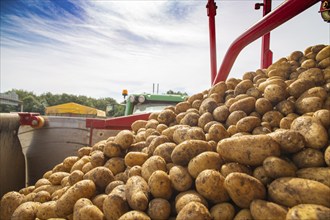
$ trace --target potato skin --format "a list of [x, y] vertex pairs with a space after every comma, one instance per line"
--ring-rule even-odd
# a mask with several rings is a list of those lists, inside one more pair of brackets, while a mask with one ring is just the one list
[[73, 209], [74, 205], [78, 199], [83, 198], [90, 198], [95, 194], [96, 190], [96, 186], [92, 180], [81, 180], [72, 186], [57, 200], [56, 207], [56, 214], [60, 217], [64, 217], [68, 215], [73, 212]]
[[193, 182], [193, 180], [188, 171], [187, 168], [179, 165], [176, 165], [172, 167], [169, 172], [169, 177], [171, 181], [173, 188], [178, 191], [184, 191], [189, 190]]
[[281, 219], [285, 219], [287, 213], [287, 209], [275, 203], [266, 201], [264, 200], [253, 200], [250, 206], [250, 210], [251, 214], [255, 220], [266, 220]]
[[56, 201], [51, 201], [40, 204], [40, 205], [37, 209], [36, 217], [40, 219], [44, 219], [55, 218], [57, 217], [56, 212]]
[[141, 174], [145, 181], [148, 181], [153, 172], [154, 172], [158, 170], [167, 171], [166, 168], [166, 162], [162, 157], [158, 156], [152, 156], [148, 158], [142, 166], [141, 170]]
[[211, 214], [210, 214], [208, 209], [202, 203], [196, 202], [190, 202], [182, 208], [180, 212], [178, 214], [176, 220], [182, 220], [197, 219], [210, 220], [212, 219]]
[[21, 204], [24, 198], [24, 195], [14, 191], [12, 191], [3, 195], [2, 199], [1, 197], [0, 210], [0, 219], [6, 220], [10, 218], [14, 212], [17, 207]]
[[230, 161], [237, 162], [246, 165], [256, 166], [261, 165], [264, 159], [269, 156], [280, 156], [280, 149], [279, 144], [270, 137], [266, 135], [252, 135], [254, 136], [247, 135], [243, 135], [245, 136], [233, 137], [228, 138], [220, 141], [217, 146], [217, 151], [225, 160]]
[[121, 216], [118, 220], [151, 220], [151, 218], [145, 213], [141, 211], [133, 210], [131, 211], [130, 211]]
[[297, 118], [292, 122], [291, 127], [292, 130], [297, 131], [302, 135], [303, 135], [306, 141], [306, 146], [311, 148], [318, 149], [325, 147], [328, 141], [328, 135], [326, 130], [321, 123], [321, 122], [315, 119], [311, 116], [302, 116]]
[[301, 178], [313, 180], [320, 182], [330, 187], [330, 167], [313, 167], [309, 168], [304, 168], [297, 171], [296, 174], [298, 178]]
[[289, 210], [286, 216], [286, 220], [308, 220], [312, 219], [321, 220], [328, 220], [330, 217], [330, 209], [326, 207], [321, 205], [309, 204], [300, 204], [295, 206], [290, 209]]
[[103, 203], [103, 212], [106, 219], [110, 220], [114, 220], [119, 219], [119, 218], [130, 210], [125, 196], [122, 196], [118, 194], [114, 193], [110, 193], [105, 199]]
[[83, 178], [84, 180], [88, 179], [93, 181], [98, 189], [101, 191], [105, 191], [104, 190], [109, 183], [114, 180], [114, 178], [113, 174], [110, 169], [109, 169], [105, 167], [97, 167], [89, 171], [85, 174]]
[[36, 217], [37, 211], [40, 204], [39, 202], [35, 202], [29, 201], [19, 205], [13, 213], [11, 217], [12, 220], [22, 220], [20, 219], [29, 220], [34, 220]]
[[323, 205], [330, 208], [330, 197], [328, 196], [330, 193], [330, 188], [327, 186], [319, 182], [311, 180], [300, 178], [287, 177], [283, 177], [275, 180], [269, 185], [268, 190], [268, 194], [270, 199], [276, 203], [282, 205], [289, 207], [295, 206], [299, 204], [314, 204]]
[[210, 213], [213, 219], [216, 220], [231, 220], [234, 218], [235, 214], [235, 209], [233, 205], [230, 203], [227, 202], [223, 203], [219, 203], [210, 208]]
[[137, 165], [141, 166], [148, 158], [148, 154], [147, 153], [139, 152], [128, 152], [125, 156], [124, 161], [125, 159], [125, 165], [131, 167]]
[[294, 177], [296, 174], [297, 168], [292, 161], [290, 161], [287, 159], [271, 156], [272, 157], [267, 157], [263, 162], [263, 166], [265, 170], [268, 177], [275, 179], [281, 177]]
[[150, 177], [148, 181], [149, 188], [152, 195], [156, 198], [160, 198], [167, 199], [169, 200], [172, 194], [171, 180], [170, 179], [167, 173], [161, 170], [156, 170], [158, 171], [153, 172]]
[[127, 200], [128, 203], [131, 208], [135, 210], [143, 211], [147, 209], [149, 200], [149, 188], [148, 184], [144, 178], [139, 176], [133, 176], [128, 179], [126, 184], [125, 193]]
[[178, 194], [175, 198], [175, 209], [178, 214], [182, 209], [185, 206], [189, 203], [192, 202], [197, 202], [202, 204], [206, 206], [207, 208], [208, 204], [205, 198], [197, 192], [194, 190], [187, 190], [189, 191], [182, 192]]
[[211, 151], [211, 147], [209, 143], [205, 141], [201, 140], [187, 140], [177, 145], [172, 152], [171, 156], [173, 163], [184, 166], [186, 166], [192, 158], [203, 152], [207, 151]]
[[279, 129], [274, 132], [267, 134], [269, 136], [277, 142], [280, 146], [281, 151], [285, 153], [294, 153], [299, 151], [305, 147], [305, 143], [304, 138], [298, 131], [288, 130], [283, 129]]
[[[207, 169], [198, 174], [198, 175], [195, 181], [195, 184], [197, 192], [199, 193], [207, 199], [212, 202], [215, 203], [225, 202], [229, 200], [229, 196], [224, 186], [224, 182], [225, 178], [219, 172], [215, 170]], [[213, 190], [216, 189], [218, 190]]]
[[225, 179], [224, 185], [230, 197], [234, 202], [236, 205], [242, 208], [249, 208], [250, 205], [253, 200], [258, 199], [264, 199], [266, 196], [266, 190], [263, 184], [257, 179], [247, 174], [234, 172], [234, 173], [229, 174]]
[[151, 219], [155, 219], [164, 220], [169, 219], [169, 217], [171, 213], [171, 205], [168, 200], [163, 199], [159, 198], [155, 198], [149, 202], [148, 210], [147, 212]]
[[79, 211], [76, 216], [76, 219], [79, 220], [89, 219], [102, 220], [104, 219], [104, 215], [103, 213], [97, 206], [93, 205], [85, 205], [79, 209]]
[[194, 178], [196, 178], [201, 171], [208, 169], [220, 170], [220, 169], [224, 162], [223, 161], [219, 154], [215, 152], [207, 151], [208, 152], [204, 152], [191, 159], [189, 163], [188, 164], [188, 171], [190, 175]]

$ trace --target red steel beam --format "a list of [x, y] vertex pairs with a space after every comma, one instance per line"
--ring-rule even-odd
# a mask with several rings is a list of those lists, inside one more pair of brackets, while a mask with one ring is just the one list
[[218, 73], [213, 82], [213, 85], [221, 81], [225, 81], [237, 57], [242, 49], [249, 44], [277, 27], [320, 1], [318, 0], [287, 0], [277, 8], [268, 14], [264, 17], [258, 22], [240, 36], [232, 43], [227, 52], [224, 58]]
[[207, 14], [209, 17], [209, 27], [210, 47], [210, 58], [211, 78], [211, 85], [214, 80], [216, 76], [217, 72], [217, 65], [216, 46], [216, 41], [215, 22], [216, 10], [217, 8], [216, 3], [213, 1], [215, 0], [208, 0], [208, 2], [206, 6], [207, 10]]
[[[267, 68], [272, 64], [273, 53], [272, 52], [270, 49], [270, 32], [266, 33], [268, 34], [263, 35], [262, 39], [261, 50], [261, 66], [260, 66], [262, 69]], [[271, 0], [264, 0], [263, 3], [263, 16], [266, 16], [271, 10]]]
[[128, 116], [118, 117], [107, 119], [99, 119], [87, 118], [86, 121], [86, 127], [88, 128], [103, 129], [107, 129], [120, 130], [127, 129], [131, 130], [131, 124], [137, 120], [148, 120], [150, 113], [133, 115]]

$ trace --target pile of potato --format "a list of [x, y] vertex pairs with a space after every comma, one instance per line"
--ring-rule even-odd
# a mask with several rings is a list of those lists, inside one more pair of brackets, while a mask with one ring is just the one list
[[169, 107], [158, 113], [152, 113], [148, 120], [137, 120], [132, 125], [132, 130], [123, 130], [116, 135], [89, 147], [82, 147], [76, 156], [70, 156], [45, 174], [34, 185], [22, 189], [18, 192], [9, 192], [1, 198], [1, 219], [95, 219], [119, 220], [138, 219], [217, 220], [264, 219], [330, 219], [330, 45], [315, 45], [307, 48], [304, 52], [295, 51], [286, 58], [282, 58], [267, 68], [245, 73], [242, 79], [229, 79], [225, 82], [220, 82], [205, 91], [191, 96], [175, 106]]

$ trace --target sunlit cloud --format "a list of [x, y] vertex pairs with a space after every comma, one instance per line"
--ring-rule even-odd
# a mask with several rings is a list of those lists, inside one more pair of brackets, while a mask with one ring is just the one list
[[[210, 87], [208, 19], [205, 6], [207, 1], [121, 1], [31, 0], [27, 1], [15, 0], [15, 5], [8, 0], [3, 0], [1, 10], [1, 93], [14, 88], [37, 92], [67, 93], [97, 97], [109, 97], [122, 100], [121, 89], [127, 89], [131, 92], [152, 92], [152, 83], [159, 83], [161, 94], [169, 90], [186, 92], [191, 95]], [[231, 42], [250, 26], [261, 18], [261, 12], [253, 9], [253, 2], [231, 1], [217, 1], [218, 7], [216, 20], [217, 28], [218, 67]], [[279, 29], [271, 33], [272, 41], [271, 46], [274, 52], [274, 58], [285, 56], [295, 48], [302, 50], [316, 41], [320, 43], [328, 43], [329, 30], [315, 10], [317, 5], [304, 21], [304, 27], [318, 30], [320, 34], [314, 37], [315, 41], [308, 40], [303, 34], [297, 38], [286, 37], [285, 46], [281, 37], [289, 33], [290, 24], [283, 27], [284, 33]], [[230, 76], [239, 77], [246, 71], [253, 71], [260, 67], [260, 41], [256, 41], [241, 52], [233, 68]], [[299, 20], [292, 20], [294, 25], [305, 19], [301, 16]], [[321, 23], [318, 28], [315, 22]], [[4, 2], [8, 3], [4, 8]]]

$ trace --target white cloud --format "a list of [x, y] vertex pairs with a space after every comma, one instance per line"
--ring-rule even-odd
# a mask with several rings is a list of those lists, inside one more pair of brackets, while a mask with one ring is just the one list
[[[1, 93], [13, 88], [33, 91], [38, 94], [46, 92], [59, 93], [67, 93], [96, 97], [111, 97], [121, 102], [121, 89], [128, 89], [130, 93], [151, 92], [153, 83], [159, 83], [161, 93], [171, 90], [186, 92], [191, 95], [210, 87], [208, 19], [204, 1], [81, 1], [79, 7], [83, 8], [82, 18], [67, 12], [59, 11], [53, 5], [48, 13], [61, 13], [56, 19], [46, 18], [34, 13], [23, 16], [11, 15], [4, 22], [12, 22], [10, 26], [1, 27], [1, 33], [16, 33], [9, 35], [1, 35]], [[319, 4], [309, 9], [307, 15], [302, 15], [288, 24], [271, 32], [271, 48], [274, 52], [274, 59], [287, 55], [294, 50], [303, 50], [308, 46], [319, 43], [329, 43], [329, 25], [323, 22], [317, 12]], [[218, 7], [216, 19], [217, 28], [218, 68], [230, 43], [245, 30], [261, 18], [261, 11], [254, 11], [252, 2], [232, 1], [217, 1]], [[256, 41], [241, 52], [232, 70], [230, 77], [240, 77], [246, 71], [252, 71], [259, 68], [260, 58], [260, 41]], [[295, 30], [301, 23], [305, 24], [302, 32]], [[44, 10], [45, 5], [41, 5], [40, 9]], [[310, 30], [318, 34], [311, 35]]]

